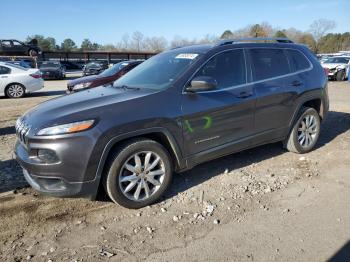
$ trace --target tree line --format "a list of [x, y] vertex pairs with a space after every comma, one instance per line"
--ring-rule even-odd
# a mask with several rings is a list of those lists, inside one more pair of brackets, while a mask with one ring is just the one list
[[340, 33], [328, 33], [336, 27], [335, 21], [324, 19], [319, 19], [312, 23], [307, 31], [302, 31], [294, 28], [282, 29], [272, 26], [267, 22], [251, 25], [235, 30], [225, 30], [220, 36], [210, 35], [208, 34], [200, 39], [189, 39], [179, 36], [175, 36], [172, 41], [168, 41], [163, 37], [149, 37], [145, 36], [139, 31], [134, 32], [131, 36], [127, 34], [123, 35], [119, 42], [112, 44], [101, 44], [93, 42], [88, 39], [84, 39], [79, 47], [71, 38], [64, 39], [59, 45], [53, 37], [46, 37], [39, 35], [27, 36], [27, 42], [34, 38], [38, 40], [39, 45], [43, 51], [53, 51], [57, 50], [70, 51], [134, 51], [138, 52], [143, 51], [159, 52], [169, 48], [191, 44], [206, 43], [213, 43], [221, 39], [230, 39], [246, 37], [286, 37], [298, 43], [306, 44], [314, 53], [328, 53], [337, 52], [341, 50], [350, 50], [350, 32]]

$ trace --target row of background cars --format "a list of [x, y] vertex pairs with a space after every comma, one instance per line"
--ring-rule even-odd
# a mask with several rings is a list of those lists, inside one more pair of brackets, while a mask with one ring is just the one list
[[344, 52], [342, 53], [318, 55], [318, 58], [322, 66], [325, 70], [327, 75], [330, 80], [343, 81], [347, 79], [349, 79], [350, 67], [350, 53]]
[[[61, 63], [57, 61], [43, 61], [37, 70], [37, 68], [33, 68], [24, 61], [5, 61], [0, 63], [0, 96], [5, 96], [11, 98], [20, 98], [29, 93], [40, 90], [44, 87], [44, 79], [64, 79], [66, 76], [65, 66]], [[142, 60], [130, 60], [128, 61], [123, 61], [106, 68], [106, 67], [101, 66], [107, 63], [93, 62], [86, 65], [92, 64], [93, 71], [87, 66], [88, 73], [83, 73], [83, 77], [71, 80], [67, 82], [67, 93], [71, 93], [85, 89], [112, 83], [144, 61]], [[101, 65], [98, 67], [94, 66], [96, 65]]]

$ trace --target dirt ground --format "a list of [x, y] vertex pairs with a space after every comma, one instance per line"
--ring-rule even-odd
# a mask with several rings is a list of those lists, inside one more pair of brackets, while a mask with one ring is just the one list
[[42, 196], [26, 186], [19, 167], [12, 158], [12, 150], [15, 139], [14, 121], [28, 109], [45, 100], [62, 93], [65, 82], [49, 81], [44, 91], [20, 100], [0, 99], [0, 261], [174, 261], [350, 261], [350, 87], [349, 83], [329, 82], [329, 92], [331, 105], [329, 114], [322, 126], [321, 136], [315, 150], [303, 156], [284, 151], [279, 143], [267, 145], [228, 156], [199, 166], [190, 171], [175, 176], [172, 186], [161, 202], [152, 206], [138, 210], [129, 210], [111, 203], [107, 198], [97, 201], [81, 199], [62, 199]]

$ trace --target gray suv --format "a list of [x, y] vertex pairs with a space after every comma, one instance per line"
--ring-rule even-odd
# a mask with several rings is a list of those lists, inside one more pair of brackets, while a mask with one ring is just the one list
[[171, 182], [173, 173], [187, 170], [203, 162], [259, 145], [281, 141], [287, 150], [298, 153], [308, 153], [315, 145], [320, 134], [321, 122], [325, 117], [328, 110], [327, 77], [316, 57], [303, 45], [295, 44], [287, 39], [245, 39], [224, 41], [214, 45], [195, 45], [168, 50], [149, 59], [112, 84], [61, 97], [42, 103], [17, 120], [16, 129], [18, 138], [15, 147], [15, 155], [23, 169], [25, 177], [32, 187], [43, 193], [55, 196], [74, 196], [94, 198], [102, 187], [114, 202], [129, 208], [138, 208], [154, 203], [166, 190]]

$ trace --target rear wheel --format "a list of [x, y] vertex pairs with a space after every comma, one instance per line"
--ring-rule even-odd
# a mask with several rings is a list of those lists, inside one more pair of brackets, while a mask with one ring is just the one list
[[317, 111], [313, 108], [303, 107], [300, 112], [299, 117], [292, 129], [288, 137], [284, 143], [285, 146], [289, 151], [297, 153], [306, 153], [312, 150], [316, 143], [318, 139], [320, 132], [320, 118]]
[[173, 170], [171, 159], [167, 150], [160, 144], [152, 140], [146, 139], [137, 139], [125, 144], [113, 154], [108, 163], [106, 173], [104, 179], [104, 187], [111, 200], [127, 208], [140, 208], [152, 204], [157, 201], [166, 190], [170, 184], [172, 178]]
[[10, 84], [6, 89], [6, 95], [10, 98], [20, 98], [24, 96], [25, 94], [25, 89], [23, 85], [19, 84]]

